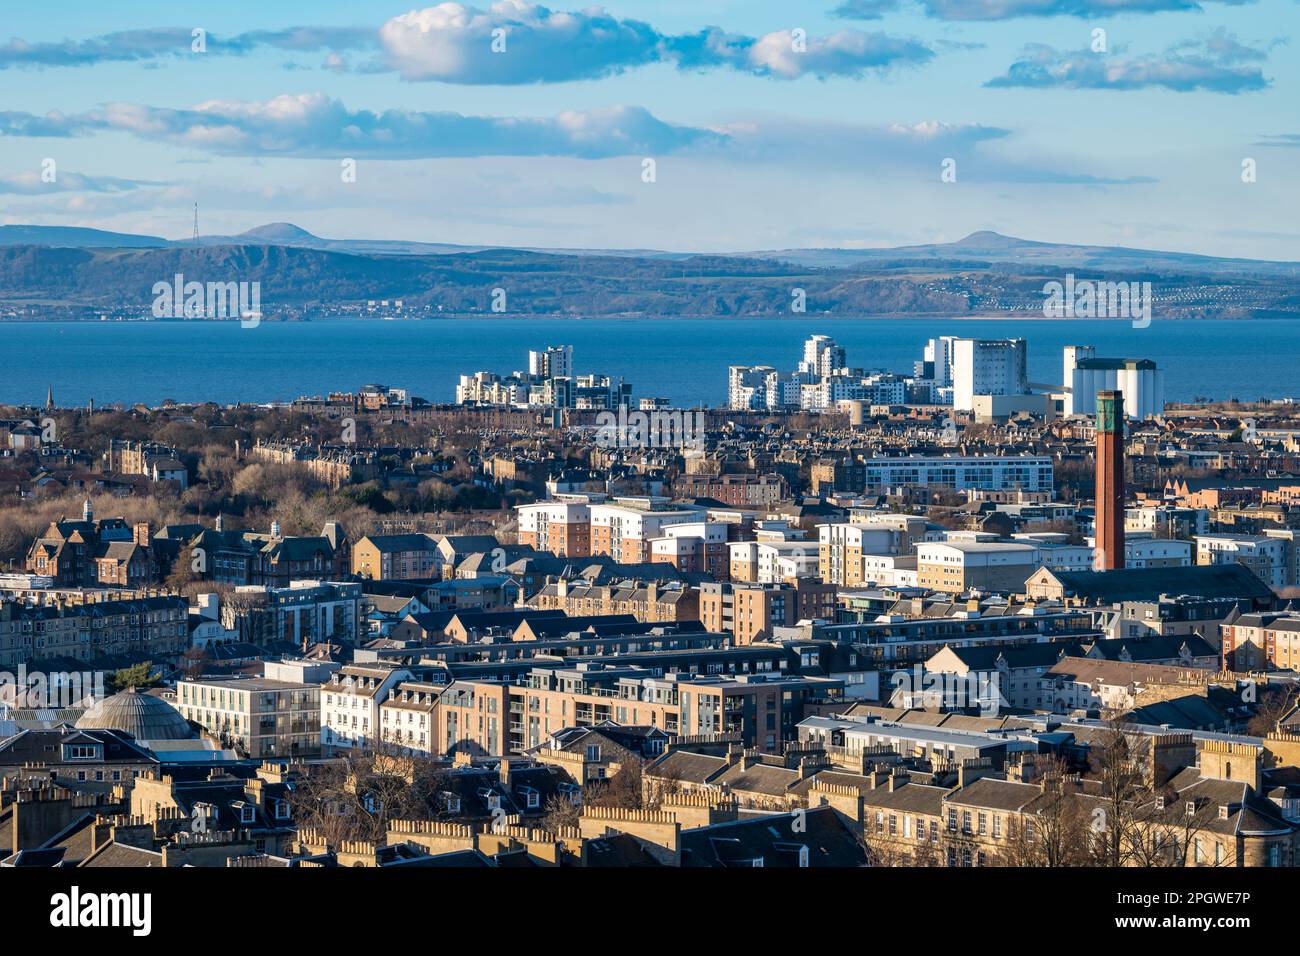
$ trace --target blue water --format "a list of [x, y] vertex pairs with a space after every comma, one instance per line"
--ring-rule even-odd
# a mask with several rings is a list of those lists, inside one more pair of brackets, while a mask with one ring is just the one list
[[850, 366], [910, 372], [928, 338], [943, 334], [991, 338], [1016, 336], [1028, 339], [1031, 381], [1057, 384], [1061, 377], [1061, 347], [1067, 344], [1095, 344], [1100, 356], [1149, 358], [1165, 370], [1166, 400], [1278, 397], [1300, 395], [1300, 320], [1244, 321], [1157, 321], [1141, 330], [1124, 321], [881, 319], [710, 319], [654, 320], [494, 319], [486, 318], [396, 322], [356, 321], [263, 324], [247, 329], [234, 322], [156, 323], [0, 323], [0, 403], [43, 403], [51, 385], [57, 405], [176, 401], [265, 402], [353, 389], [372, 382], [405, 388], [433, 402], [451, 402], [458, 375], [482, 369], [504, 374], [527, 366], [527, 350], [562, 344], [574, 345], [576, 370], [621, 376], [634, 385], [634, 397], [663, 396], [682, 406], [724, 403], [729, 364], [765, 364], [792, 370], [800, 358], [802, 341], [815, 332], [829, 334], [846, 348]]

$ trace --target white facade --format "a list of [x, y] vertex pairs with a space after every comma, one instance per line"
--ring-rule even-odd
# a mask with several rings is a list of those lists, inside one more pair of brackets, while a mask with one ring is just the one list
[[321, 742], [324, 756], [352, 749], [373, 747], [380, 739], [380, 708], [392, 690], [400, 681], [410, 679], [412, 673], [402, 668], [383, 668], [375, 666], [349, 665], [344, 667], [321, 686]]
[[1053, 468], [1051, 458], [1035, 456], [973, 457], [930, 457], [910, 456], [899, 458], [873, 458], [864, 462], [866, 474], [865, 487], [870, 490], [894, 487], [899, 485], [936, 486], [958, 490], [976, 489], [993, 491], [1017, 489], [1030, 492], [1053, 491]]
[[961, 338], [953, 341], [953, 393], [954, 411], [973, 411], [975, 395], [1022, 395], [1028, 392], [1027, 367], [1027, 344], [1024, 339], [982, 340]]
[[728, 407], [737, 410], [765, 410], [779, 406], [780, 402], [779, 372], [771, 366], [730, 366], [728, 382]]
[[798, 367], [800, 372], [815, 376], [828, 377], [845, 367], [845, 350], [827, 335], [813, 335], [804, 343], [803, 358]]
[[574, 373], [573, 368], [573, 346], [549, 347], [543, 351], [529, 351], [529, 374], [545, 378], [572, 377]]
[[1096, 392], [1106, 390], [1119, 390], [1123, 394], [1125, 416], [1132, 419], [1148, 419], [1164, 413], [1163, 372], [1150, 360], [1120, 358], [1114, 359], [1097, 357], [1093, 346], [1067, 346], [1064, 350], [1063, 367], [1065, 392], [1063, 406], [1064, 416], [1089, 416], [1096, 412]]

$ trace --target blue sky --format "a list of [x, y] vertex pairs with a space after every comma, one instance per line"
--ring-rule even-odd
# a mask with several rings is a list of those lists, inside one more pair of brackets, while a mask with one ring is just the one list
[[[270, 221], [291, 221], [324, 236], [544, 246], [735, 250], [814, 246], [881, 246], [951, 240], [981, 228], [1041, 240], [1129, 245], [1221, 255], [1300, 260], [1300, 61], [1292, 44], [1300, 16], [1297, 0], [1198, 3], [1191, 0], [829, 0], [719, 2], [674, 0], [540, 7], [522, 0], [417, 6], [346, 2], [70, 2], [51, 7], [10, 4], [0, 31], [0, 222], [89, 226], [178, 237], [188, 235], [196, 201], [204, 233], [233, 233]], [[190, 50], [195, 28], [206, 30], [206, 51]], [[1256, 182], [1241, 182], [1245, 159], [1256, 161]], [[956, 182], [942, 181], [942, 162], [955, 159]], [[355, 182], [340, 176], [344, 159], [356, 160]], [[655, 180], [642, 181], [646, 158], [655, 160]], [[504, 51], [491, 49], [497, 29], [504, 30]]]

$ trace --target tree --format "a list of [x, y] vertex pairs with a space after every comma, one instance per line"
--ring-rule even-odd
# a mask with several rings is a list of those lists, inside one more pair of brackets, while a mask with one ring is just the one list
[[625, 809], [642, 809], [644, 804], [642, 781], [644, 760], [633, 757], [621, 763], [619, 769], [608, 781], [592, 801], [596, 806], [615, 807]]
[[1090, 817], [1081, 794], [1080, 779], [1059, 762], [1046, 770], [1040, 782], [1041, 795], [1024, 808], [1018, 818], [1014, 817], [1001, 860], [1008, 865], [1023, 867], [1067, 867], [1088, 865], [1092, 860], [1093, 835]]
[[385, 744], [368, 750], [352, 752], [321, 764], [310, 764], [289, 797], [294, 821], [301, 828], [315, 828], [332, 847], [345, 840], [384, 841], [391, 822], [402, 819], [435, 820], [434, 801], [444, 772], [429, 758], [407, 754]]
[[1248, 733], [1257, 736], [1265, 736], [1276, 731], [1280, 720], [1295, 706], [1300, 689], [1288, 686], [1268, 686], [1261, 691], [1256, 711], [1248, 726]]
[[557, 833], [563, 829], [576, 828], [579, 824], [581, 812], [581, 805], [576, 803], [567, 796], [562, 794], [553, 794], [547, 801], [545, 808], [546, 812], [541, 821], [542, 828], [553, 834]]
[[145, 661], [117, 670], [110, 679], [110, 683], [115, 693], [131, 687], [142, 689], [153, 687], [160, 682], [160, 674], [153, 672], [151, 661]]
[[1090, 757], [1090, 767], [1093, 777], [1100, 784], [1102, 805], [1094, 808], [1091, 828], [1096, 838], [1094, 843], [1102, 857], [1102, 865], [1117, 867], [1126, 864], [1130, 844], [1139, 837], [1135, 831], [1139, 828], [1134, 815], [1139, 802], [1151, 794], [1154, 771], [1147, 757], [1148, 739], [1136, 733], [1122, 720], [1117, 719], [1110, 722]]

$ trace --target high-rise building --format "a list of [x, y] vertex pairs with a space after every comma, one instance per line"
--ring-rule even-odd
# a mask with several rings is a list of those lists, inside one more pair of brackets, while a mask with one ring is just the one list
[[1124, 443], [1123, 393], [1106, 389], [1097, 393], [1095, 515], [1096, 567], [1099, 571], [1125, 568]]
[[953, 402], [955, 411], [969, 411], [974, 409], [974, 395], [1022, 395], [1028, 393], [1027, 360], [1027, 344], [1024, 339], [984, 340], [962, 338], [952, 341]]
[[529, 351], [529, 374], [547, 379], [573, 376], [573, 347], [568, 345], [554, 347], [549, 347], [542, 351]]
[[762, 410], [779, 407], [781, 398], [779, 380], [780, 376], [776, 369], [770, 366], [730, 366], [728, 380], [728, 404], [731, 409], [740, 410]]
[[798, 367], [799, 371], [809, 375], [826, 377], [831, 376], [845, 367], [845, 350], [828, 336], [817, 334], [810, 337], [804, 344], [803, 358]]

